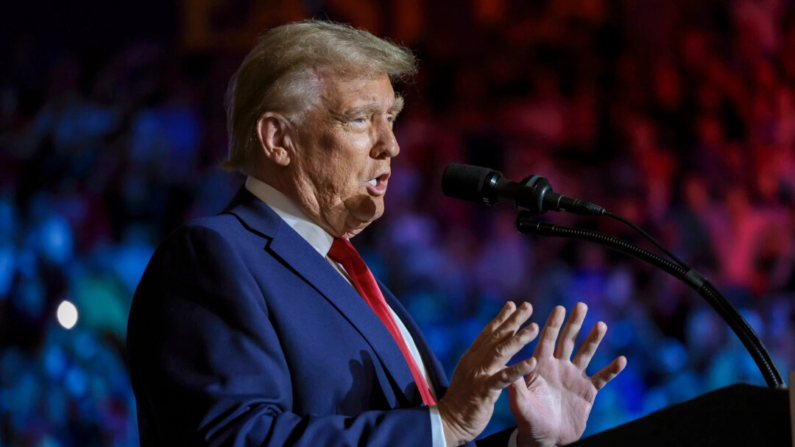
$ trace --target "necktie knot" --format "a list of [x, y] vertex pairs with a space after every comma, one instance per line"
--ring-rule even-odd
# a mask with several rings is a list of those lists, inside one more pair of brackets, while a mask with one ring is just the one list
[[352, 258], [359, 258], [360, 256], [348, 239], [337, 237], [333, 240], [332, 245], [328, 253], [328, 257], [334, 261], [340, 263]]

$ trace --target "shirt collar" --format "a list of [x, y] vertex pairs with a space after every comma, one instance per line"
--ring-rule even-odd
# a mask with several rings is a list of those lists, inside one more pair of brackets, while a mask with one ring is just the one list
[[245, 183], [245, 188], [255, 196], [270, 207], [295, 231], [311, 245], [321, 256], [326, 257], [332, 245], [334, 238], [322, 228], [313, 222], [309, 216], [293, 201], [281, 192], [270, 185], [252, 176], [248, 176]]

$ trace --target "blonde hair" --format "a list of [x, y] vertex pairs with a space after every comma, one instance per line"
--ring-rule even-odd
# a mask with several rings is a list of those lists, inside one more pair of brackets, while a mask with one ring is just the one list
[[256, 128], [259, 117], [269, 111], [283, 113], [293, 124], [300, 124], [306, 111], [316, 104], [319, 97], [318, 70], [328, 68], [338, 74], [354, 76], [372, 76], [387, 74], [392, 82], [407, 79], [416, 73], [416, 60], [410, 50], [375, 36], [366, 31], [352, 28], [348, 25], [312, 20], [283, 25], [272, 29], [260, 37], [230, 81], [226, 98], [227, 125], [229, 137], [229, 155], [222, 168], [245, 171], [253, 167], [258, 151]]

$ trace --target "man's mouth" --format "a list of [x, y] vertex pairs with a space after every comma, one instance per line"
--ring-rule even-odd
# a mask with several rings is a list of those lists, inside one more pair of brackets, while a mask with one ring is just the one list
[[371, 195], [380, 196], [385, 194], [388, 179], [390, 175], [388, 172], [379, 175], [367, 181], [367, 188]]

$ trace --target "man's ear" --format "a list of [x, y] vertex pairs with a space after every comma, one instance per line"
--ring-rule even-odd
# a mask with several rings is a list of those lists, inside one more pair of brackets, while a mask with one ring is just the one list
[[266, 112], [258, 119], [256, 128], [257, 136], [261, 146], [262, 154], [268, 159], [280, 166], [286, 166], [290, 164], [294, 152], [292, 136], [290, 134], [290, 125], [287, 119], [283, 115], [273, 112]]

